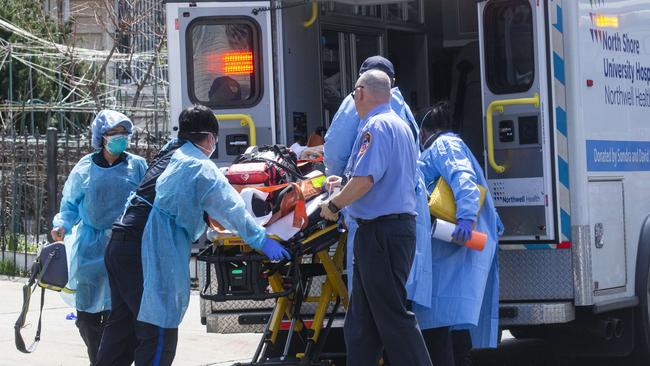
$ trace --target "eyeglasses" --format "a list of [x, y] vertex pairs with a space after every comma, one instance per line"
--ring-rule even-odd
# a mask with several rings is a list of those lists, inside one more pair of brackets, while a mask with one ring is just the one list
[[218, 133], [212, 132], [197, 132], [192, 134], [197, 134], [212, 135], [215, 141], [215, 143], [218, 143]]
[[355, 99], [356, 90], [359, 89], [363, 89], [364, 87], [363, 85], [359, 85], [354, 88], [354, 89], [351, 93], [352, 98]]

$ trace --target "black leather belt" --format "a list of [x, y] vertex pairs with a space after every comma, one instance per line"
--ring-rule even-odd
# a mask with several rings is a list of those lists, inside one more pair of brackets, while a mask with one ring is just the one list
[[404, 214], [393, 214], [376, 217], [376, 218], [368, 220], [362, 219], [355, 219], [359, 226], [364, 225], [365, 225], [381, 221], [398, 220], [406, 220], [411, 219], [415, 217], [414, 215], [408, 214], [402, 213]]
[[139, 238], [132, 234], [128, 232], [120, 231], [112, 231], [111, 236], [111, 240], [127, 242], [140, 242], [142, 238]]

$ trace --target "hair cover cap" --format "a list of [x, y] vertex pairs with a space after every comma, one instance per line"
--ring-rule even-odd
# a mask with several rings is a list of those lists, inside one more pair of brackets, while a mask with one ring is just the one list
[[91, 125], [92, 139], [92, 147], [99, 150], [102, 146], [102, 138], [106, 132], [117, 126], [122, 125], [126, 130], [128, 134], [132, 134], [133, 130], [133, 122], [125, 115], [116, 111], [107, 109], [99, 112], [96, 116]]

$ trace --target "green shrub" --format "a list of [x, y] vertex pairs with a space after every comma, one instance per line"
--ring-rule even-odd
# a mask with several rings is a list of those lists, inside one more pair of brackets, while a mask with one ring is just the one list
[[25, 237], [21, 235], [17, 235], [14, 237], [11, 235], [6, 235], [5, 238], [4, 243], [6, 243], [6, 250], [10, 251], [25, 252], [25, 249], [29, 253], [37, 253], [39, 248], [37, 243], [27, 243]]
[[0, 275], [5, 275], [13, 277], [15, 276], [26, 277], [29, 275], [29, 270], [18, 268], [15, 263], [14, 263], [6, 259], [0, 261]]

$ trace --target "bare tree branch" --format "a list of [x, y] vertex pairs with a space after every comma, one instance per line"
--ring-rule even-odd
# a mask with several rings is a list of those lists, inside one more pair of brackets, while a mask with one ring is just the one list
[[[147, 71], [141, 80], [139, 80], [137, 88], [132, 105], [132, 107], [136, 107], [139, 100], [140, 95], [144, 87], [149, 80], [152, 71], [156, 61], [155, 56], [150, 62], [148, 66]], [[159, 54], [163, 46], [166, 42], [166, 38], [161, 36], [159, 42], [157, 46], [155, 55]]]

